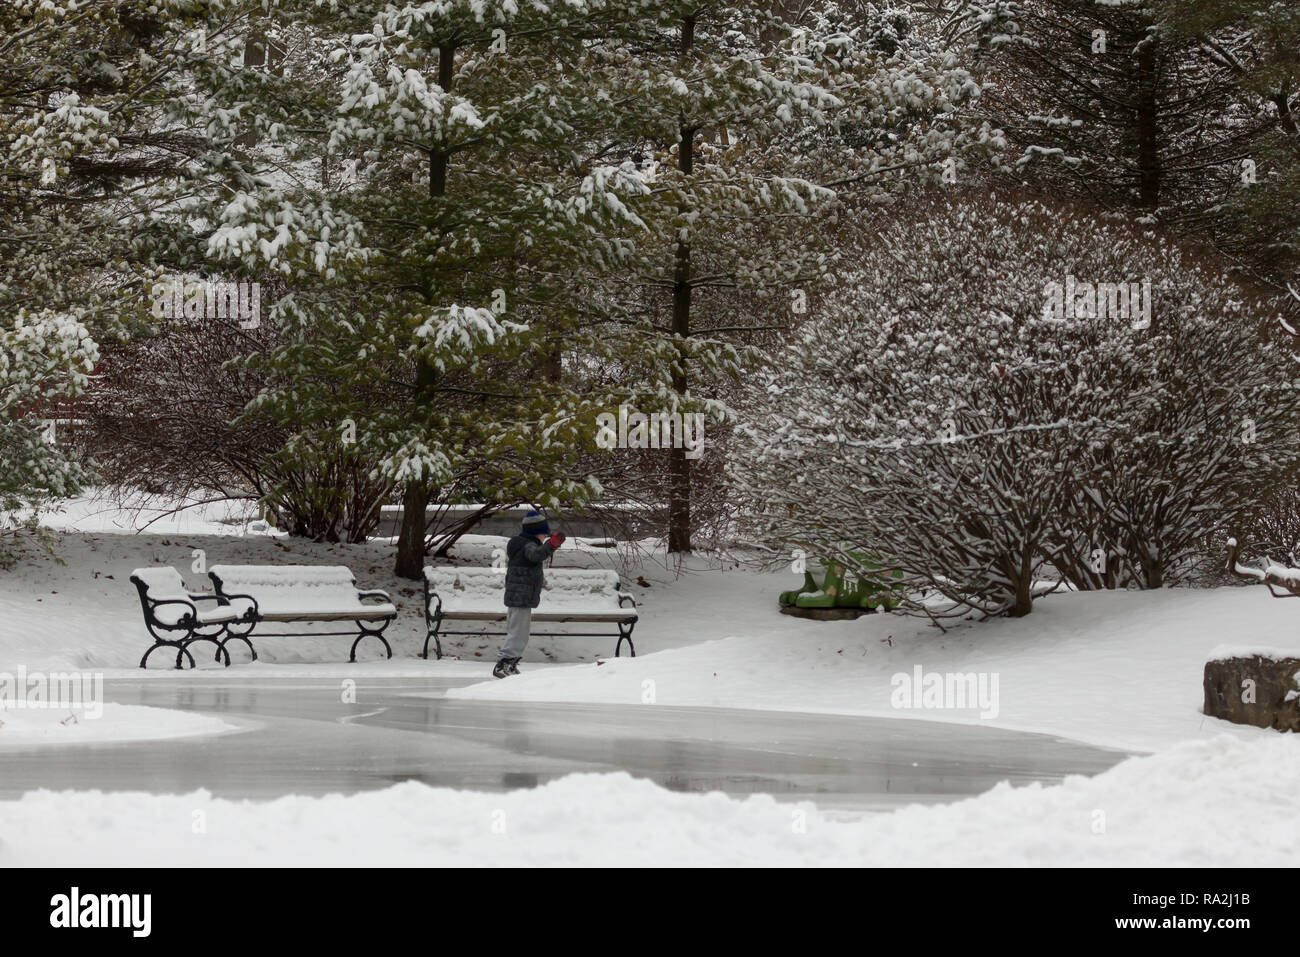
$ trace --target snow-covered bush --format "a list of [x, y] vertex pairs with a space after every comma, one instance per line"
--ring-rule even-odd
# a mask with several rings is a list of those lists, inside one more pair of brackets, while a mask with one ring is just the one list
[[[184, 320], [163, 319], [153, 334], [139, 334], [129, 342], [105, 345], [94, 389], [78, 406], [81, 445], [93, 457], [104, 482], [184, 499], [254, 496], [271, 509], [284, 531], [322, 541], [363, 541], [375, 531], [392, 485], [375, 474], [377, 459], [354, 436], [345, 412], [321, 422], [304, 414], [276, 419], [245, 410], [268, 385], [268, 379], [233, 363], [251, 353], [267, 352], [277, 344], [276, 329], [265, 323], [254, 329], [240, 328], [239, 319], [201, 318]], [[362, 409], [374, 400], [372, 390], [352, 386], [345, 398], [327, 379], [316, 384], [321, 392]]]
[[[1165, 240], [1078, 210], [1035, 200], [992, 197], [943, 199], [860, 235], [861, 256], [766, 374], [755, 376], [743, 414], [733, 478], [748, 500], [762, 504], [765, 527], [785, 544], [825, 554], [863, 547], [919, 585], [989, 614], [1027, 614], [1040, 579], [1059, 573], [1079, 587], [1158, 586], [1176, 578], [1211, 533], [1234, 519], [1300, 458], [1300, 420], [1287, 385], [1289, 351], [1262, 332], [1262, 317], [1234, 284]], [[1086, 290], [1098, 283], [1127, 284], [1132, 300], [1109, 288]]]
[[1242, 541], [1245, 554], [1249, 560], [1267, 558], [1300, 566], [1300, 490], [1293, 483], [1277, 489], [1259, 503], [1253, 517], [1242, 524], [1240, 533], [1236, 536]]

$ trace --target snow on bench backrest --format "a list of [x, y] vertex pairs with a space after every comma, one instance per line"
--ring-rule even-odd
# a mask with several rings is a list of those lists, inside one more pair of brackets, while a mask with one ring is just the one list
[[455, 609], [469, 611], [500, 611], [503, 607], [505, 569], [469, 567], [425, 566], [424, 574], [430, 592], [438, 595], [445, 610]]
[[191, 603], [181, 575], [171, 566], [136, 568], [132, 573], [132, 577], [137, 578], [146, 585], [149, 599], [160, 600], [180, 600]]
[[559, 606], [575, 605], [600, 610], [615, 610], [619, 608], [618, 574], [614, 571], [594, 569], [548, 569], [545, 574], [545, 585], [543, 593], [543, 603]]
[[248, 594], [257, 601], [261, 613], [344, 611], [361, 607], [352, 571], [344, 566], [258, 565], [213, 565], [209, 572], [225, 594]]
[[167, 603], [150, 607], [149, 615], [166, 627], [176, 626], [182, 620], [198, 615], [198, 608], [189, 595], [180, 573], [170, 566], [156, 566], [135, 569], [131, 575], [145, 585], [148, 600]]
[[[619, 576], [615, 571], [596, 569], [561, 569], [547, 568], [544, 573], [544, 585], [538, 612], [567, 609], [591, 611], [618, 611], [620, 594], [618, 590]], [[505, 569], [473, 567], [425, 566], [424, 573], [430, 592], [438, 594], [446, 611], [502, 611], [504, 607]]]

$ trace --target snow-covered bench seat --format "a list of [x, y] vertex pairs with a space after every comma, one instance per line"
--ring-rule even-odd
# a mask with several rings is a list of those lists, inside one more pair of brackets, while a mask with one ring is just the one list
[[[249, 637], [255, 629], [259, 637], [309, 637], [356, 634], [348, 660], [354, 662], [357, 645], [366, 637], [378, 637], [391, 659], [391, 648], [382, 633], [395, 618], [397, 612], [388, 593], [378, 590], [358, 590], [353, 573], [346, 566], [262, 565], [214, 565], [208, 570], [217, 594], [239, 614], [237, 621], [246, 624], [246, 629], [234, 624], [227, 626], [227, 636], [221, 644], [236, 638], [246, 643], [254, 660], [257, 656]], [[267, 632], [259, 628], [263, 622], [345, 622], [352, 622], [356, 627], [347, 631]], [[365, 603], [376, 598], [378, 603]]]
[[[612, 571], [593, 569], [551, 569], [546, 570], [540, 606], [533, 612], [533, 622], [580, 623], [609, 623], [617, 628], [616, 656], [620, 655], [622, 643], [627, 640], [632, 657], [636, 654], [631, 635], [638, 618], [635, 599], [621, 591], [618, 575]], [[506, 610], [504, 602], [505, 569], [441, 566], [426, 566], [423, 570], [427, 631], [422, 656], [427, 659], [430, 640], [434, 642], [437, 658], [442, 659], [439, 635], [501, 634], [500, 630], [451, 631], [441, 628], [445, 620], [487, 623], [505, 622]], [[614, 637], [614, 632], [565, 632], [532, 632], [535, 636]]]
[[[176, 669], [182, 668], [182, 660], [188, 657], [191, 667], [196, 664], [187, 647], [197, 641], [210, 641], [217, 645], [218, 660], [225, 653], [227, 665], [230, 660], [224, 646], [227, 626], [239, 619], [239, 613], [215, 594], [192, 593], [187, 590], [179, 572], [170, 567], [135, 568], [129, 579], [137, 588], [147, 629], [156, 642], [144, 653], [139, 666], [145, 669], [149, 655], [163, 646], [177, 649]], [[215, 602], [213, 606], [200, 606], [201, 602]]]

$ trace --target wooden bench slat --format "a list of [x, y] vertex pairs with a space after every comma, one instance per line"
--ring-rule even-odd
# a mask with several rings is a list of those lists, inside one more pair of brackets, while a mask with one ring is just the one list
[[[589, 622], [612, 622], [636, 619], [639, 615], [630, 608], [622, 612], [543, 612], [535, 609], [531, 620], [545, 622], [562, 622], [566, 621]], [[442, 617], [447, 620], [471, 620], [492, 621], [505, 620], [506, 612], [504, 608], [500, 611], [452, 610], [443, 610]]]
[[321, 611], [272, 611], [264, 613], [259, 612], [258, 618], [263, 621], [284, 622], [300, 621], [304, 622], [317, 621], [325, 622], [355, 620], [375, 621], [393, 617], [397, 610], [391, 606], [371, 606], [357, 610]]
[[[213, 565], [208, 572], [218, 592], [242, 608], [247, 606], [256, 623], [305, 623], [354, 622], [358, 628], [348, 660], [355, 661], [355, 648], [364, 637], [377, 637], [384, 646], [389, 659], [393, 651], [382, 633], [397, 616], [396, 606], [389, 601], [367, 602], [362, 599], [388, 598], [385, 592], [360, 590], [350, 569], [345, 566], [305, 565]], [[334, 633], [302, 631], [265, 633], [267, 637], [321, 637]], [[247, 634], [233, 636], [246, 640], [257, 629], [254, 623]], [[245, 598], [250, 598], [256, 606], [255, 611]], [[368, 623], [376, 623], [378, 627], [368, 627]]]

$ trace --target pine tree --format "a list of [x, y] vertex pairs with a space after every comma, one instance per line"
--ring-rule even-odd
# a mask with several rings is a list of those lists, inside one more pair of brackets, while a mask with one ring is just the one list
[[[304, 442], [336, 443], [342, 422], [355, 424], [356, 440], [386, 480], [406, 489], [397, 573], [418, 578], [425, 550], [425, 504], [432, 497], [506, 504], [523, 500], [544, 507], [581, 503], [599, 492], [599, 484], [577, 467], [582, 454], [594, 450], [596, 412], [610, 403], [585, 389], [581, 369], [609, 347], [594, 331], [583, 275], [607, 272], [626, 258], [630, 244], [618, 234], [644, 227], [628, 203], [647, 190], [635, 168], [602, 162], [601, 137], [618, 107], [590, 76], [600, 65], [586, 43], [639, 9], [620, 5], [614, 14], [601, 3], [554, 9], [543, 3], [453, 4], [341, 11], [284, 3], [277, 12], [335, 41], [326, 75], [304, 71], [296, 82], [325, 92], [287, 106], [264, 101], [263, 110], [285, 109], [283, 129], [263, 118], [258, 125], [284, 136], [283, 148], [310, 170], [329, 157], [329, 184], [305, 178], [300, 186], [258, 184], [227, 203], [208, 240], [211, 255], [252, 273], [259, 269], [281, 273], [292, 290], [269, 309], [285, 338], [273, 352], [249, 360], [274, 380], [254, 409], [299, 423]], [[319, 104], [319, 127], [306, 116], [302, 103]]]
[[1004, 130], [1015, 151], [1014, 170], [1018, 176], [1091, 201], [1106, 208], [1132, 210], [1147, 221], [1209, 230], [1217, 208], [1239, 185], [1241, 166], [1262, 126], [1262, 118], [1236, 95], [1232, 61], [1248, 56], [1249, 39], [1239, 32], [1224, 31], [1204, 40], [1169, 29], [1151, 0], [1119, 0], [1110, 4], [1084, 0], [1026, 0], [1022, 4], [966, 7], [963, 17], [982, 41], [980, 75], [989, 89], [980, 102], [981, 111]]
[[[997, 140], [990, 128], [958, 116], [959, 107], [978, 92], [969, 75], [902, 9], [850, 17], [832, 2], [813, 6], [789, 23], [763, 5], [731, 3], [681, 5], [655, 35], [628, 42], [630, 69], [652, 93], [624, 114], [637, 138], [629, 142], [660, 170], [654, 197], [663, 200], [651, 218], [652, 234], [639, 250], [648, 316], [641, 326], [669, 367], [651, 366], [653, 392], [673, 397], [674, 407], [701, 408], [726, 416], [718, 372], [735, 373], [763, 362], [752, 348], [731, 362], [705, 358], [731, 355], [732, 348], [763, 341], [763, 331], [787, 327], [802, 314], [834, 262], [829, 238], [839, 218], [852, 216], [867, 203], [896, 196], [909, 185], [940, 178], [947, 162], [956, 163], [963, 152]], [[668, 453], [668, 551], [691, 550], [692, 461], [683, 448]]]
[[1162, 0], [1156, 7], [1171, 32], [1199, 45], [1218, 60], [1236, 86], [1244, 103], [1259, 117], [1260, 129], [1240, 167], [1240, 187], [1231, 191], [1217, 216], [1214, 234], [1218, 243], [1247, 263], [1256, 275], [1285, 293], [1290, 286], [1292, 316], [1300, 314], [1300, 11], [1295, 4], [1269, 0], [1228, 0], [1211, 4], [1179, 0]]
[[9, 511], [73, 493], [90, 473], [69, 449], [59, 417], [68, 415], [68, 401], [85, 391], [99, 355], [100, 339], [119, 335], [148, 314], [140, 286], [155, 272], [159, 251], [192, 245], [175, 222], [165, 224], [153, 216], [165, 183], [204, 162], [202, 141], [168, 114], [200, 56], [192, 57], [194, 40], [219, 27], [226, 15], [221, 4], [201, 5], [175, 0], [112, 2], [105, 0], [19, 0], [0, 6], [0, 477], [0, 510]]

